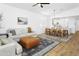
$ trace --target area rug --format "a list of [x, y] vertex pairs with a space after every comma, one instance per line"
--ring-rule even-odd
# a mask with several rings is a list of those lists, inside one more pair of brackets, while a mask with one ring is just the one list
[[41, 38], [46, 38], [57, 41], [62, 42], [66, 42], [70, 40], [70, 38], [74, 35], [70, 35], [67, 37], [62, 37], [52, 36], [44, 34], [39, 34], [38, 36]]
[[53, 48], [60, 43], [60, 42], [52, 40], [49, 40], [48, 38], [46, 39], [40, 39], [41, 41], [39, 46], [38, 44], [38, 46], [31, 49], [23, 48], [23, 52], [22, 55], [25, 56], [43, 56], [44, 55]]

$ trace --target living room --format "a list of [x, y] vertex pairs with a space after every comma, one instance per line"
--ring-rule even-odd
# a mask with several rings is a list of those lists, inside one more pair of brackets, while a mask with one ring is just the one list
[[[53, 56], [60, 55], [58, 56], [67, 55], [79, 55], [78, 51], [74, 51], [77, 49], [72, 50], [70, 49], [72, 48], [76, 48], [78, 47], [78, 43], [73, 41], [75, 40], [74, 39], [78, 41], [79, 43], [78, 39], [79, 23], [78, 25], [79, 21], [79, 10], [78, 12], [79, 8], [79, 3], [0, 3], [0, 39], [1, 37], [0, 42], [0, 56]], [[67, 42], [72, 42], [72, 44], [71, 44]], [[70, 50], [66, 50], [69, 48]], [[59, 51], [62, 50], [63, 52]], [[64, 47], [64, 48], [61, 47], [65, 46]], [[69, 45], [71, 46], [68, 46]], [[72, 46], [73, 44], [73, 47]], [[75, 52], [72, 52], [73, 51]]]

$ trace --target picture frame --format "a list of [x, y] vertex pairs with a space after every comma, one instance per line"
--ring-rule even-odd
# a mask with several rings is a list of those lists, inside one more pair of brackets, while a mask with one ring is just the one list
[[17, 17], [17, 21], [19, 25], [27, 25], [28, 24], [28, 20], [27, 17]]

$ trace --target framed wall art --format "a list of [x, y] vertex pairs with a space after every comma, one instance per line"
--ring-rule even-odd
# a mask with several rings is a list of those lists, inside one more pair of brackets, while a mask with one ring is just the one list
[[19, 25], [27, 25], [28, 24], [28, 20], [27, 17], [17, 17], [17, 21]]

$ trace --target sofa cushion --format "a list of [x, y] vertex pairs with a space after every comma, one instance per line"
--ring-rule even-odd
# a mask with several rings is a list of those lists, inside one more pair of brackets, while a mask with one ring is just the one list
[[2, 35], [1, 37], [0, 35], [0, 38], [6, 38], [6, 35]]
[[2, 45], [6, 45], [6, 44], [14, 42], [11, 38], [0, 38], [0, 40], [2, 44]]
[[10, 43], [9, 42], [7, 39], [3, 38], [1, 38], [1, 41], [3, 45]]
[[12, 33], [12, 37], [14, 35], [16, 35], [16, 33], [14, 29], [13, 29], [9, 31], [11, 32], [9, 33]]
[[27, 33], [27, 29], [21, 28], [16, 28], [15, 31], [16, 31], [16, 35], [20, 35], [25, 34]]

